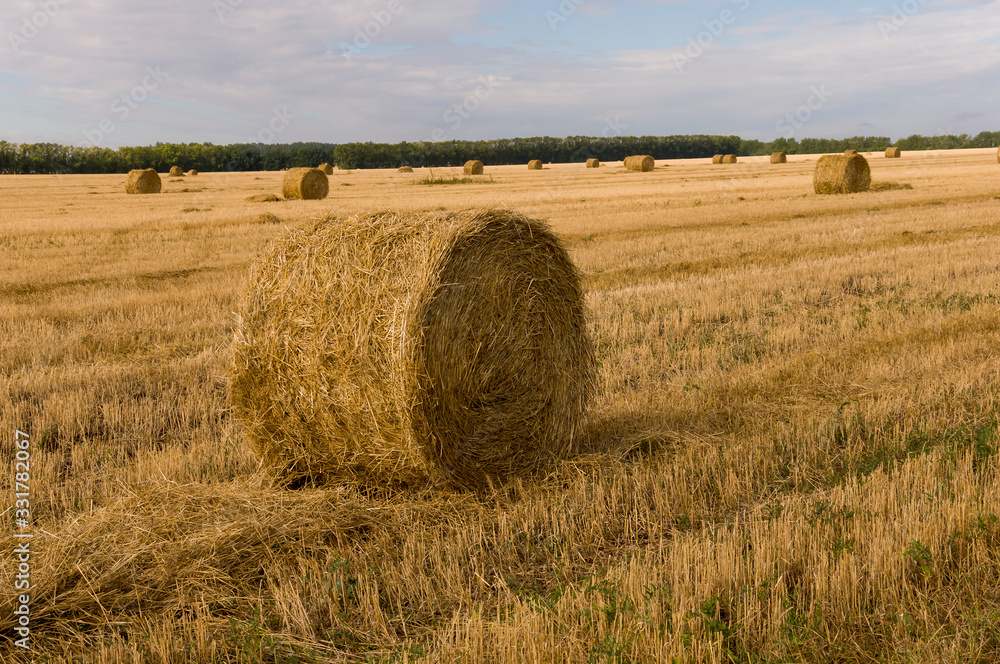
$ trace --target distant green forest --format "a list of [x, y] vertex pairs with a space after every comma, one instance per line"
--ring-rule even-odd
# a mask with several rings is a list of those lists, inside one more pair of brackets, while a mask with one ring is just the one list
[[648, 154], [657, 159], [686, 158], [707, 158], [716, 154], [763, 155], [781, 151], [791, 154], [833, 153], [852, 148], [861, 151], [881, 151], [890, 145], [906, 150], [977, 148], [996, 147], [1000, 142], [1000, 132], [983, 132], [975, 136], [965, 134], [929, 137], [916, 135], [893, 142], [887, 137], [856, 137], [841, 139], [779, 139], [769, 142], [742, 139], [737, 136], [692, 135], [688, 136], [539, 137], [467, 141], [332, 144], [318, 143], [214, 145], [210, 143], [162, 144], [149, 146], [110, 148], [65, 146], [51, 143], [18, 144], [0, 141], [0, 174], [59, 173], [89, 174], [124, 173], [134, 168], [153, 168], [163, 173], [173, 165], [201, 171], [248, 171], [275, 170], [328, 163], [347, 169], [390, 168], [406, 165], [417, 167], [459, 166], [469, 159], [478, 159], [487, 165], [519, 164], [534, 159], [555, 163], [582, 162], [589, 158], [615, 162], [633, 154]]

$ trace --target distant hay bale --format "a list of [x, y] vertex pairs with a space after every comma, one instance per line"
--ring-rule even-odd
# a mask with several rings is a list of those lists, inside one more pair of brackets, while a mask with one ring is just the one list
[[653, 157], [648, 155], [633, 155], [625, 158], [624, 163], [625, 167], [629, 170], [635, 171], [646, 172], [653, 171], [655, 167], [655, 161]]
[[398, 168], [398, 172], [401, 173], [412, 173], [414, 172], [412, 167], [408, 166], [402, 166]]
[[857, 150], [853, 149], [846, 149], [843, 154], [846, 156], [851, 156], [856, 155], [858, 154]]
[[885, 158], [901, 158], [901, 149], [897, 147], [888, 147], [885, 152]]
[[586, 162], [586, 168], [599, 168], [601, 164], [600, 163], [599, 159], [595, 158], [588, 158]]
[[323, 163], [318, 167], [324, 174], [328, 176], [333, 174], [334, 170], [332, 166], [328, 163]]
[[787, 156], [785, 152], [776, 152], [771, 154], [770, 161], [771, 164], [778, 164], [787, 163]]
[[819, 158], [814, 173], [814, 189], [817, 194], [840, 194], [864, 192], [869, 190], [871, 183], [870, 167], [867, 160], [863, 156], [856, 154], [850, 155], [826, 155]]
[[728, 154], [723, 156], [721, 163], [726, 164], [734, 164], [738, 162], [736, 154]]
[[317, 200], [326, 198], [329, 191], [329, 183], [327, 175], [318, 168], [292, 168], [285, 173], [282, 190], [283, 196], [287, 199]]
[[528, 162], [528, 170], [542, 170], [543, 166], [540, 160], [535, 159]]
[[161, 180], [155, 169], [150, 168], [148, 169], [134, 169], [129, 172], [126, 181], [126, 193], [131, 194], [153, 194], [160, 193], [162, 185]]
[[463, 168], [464, 174], [469, 175], [483, 175], [483, 165], [481, 161], [477, 160], [470, 160], [465, 163]]
[[189, 176], [195, 176], [199, 175], [199, 174], [198, 170], [192, 169], [187, 172], [188, 177]]
[[582, 441], [582, 419], [595, 382], [595, 356], [588, 333], [580, 275], [561, 244], [544, 223], [505, 209], [425, 214], [386, 212], [320, 221], [311, 229], [298, 229], [272, 244], [252, 265], [234, 337], [230, 390], [234, 412], [256, 454], [287, 483], [334, 481], [346, 477], [384, 481], [419, 481], [429, 474], [469, 488], [546, 469]]
[[184, 173], [180, 167], [175, 165], [170, 168], [169, 173], [169, 177], [183, 177]]
[[712, 161], [713, 164], [722, 164], [723, 162], [724, 155], [721, 154], [717, 154], [713, 156]]

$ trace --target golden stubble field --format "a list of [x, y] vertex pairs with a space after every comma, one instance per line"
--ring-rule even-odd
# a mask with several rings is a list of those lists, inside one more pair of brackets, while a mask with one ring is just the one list
[[[992, 149], [869, 157], [875, 182], [897, 186], [858, 195], [816, 196], [810, 184], [816, 156], [792, 156], [785, 166], [754, 157], [715, 167], [706, 160], [659, 161], [653, 173], [567, 165], [487, 167], [483, 184], [420, 185], [428, 170], [335, 172], [325, 201], [250, 203], [249, 195], [280, 192], [281, 173], [214, 174], [166, 179], [160, 196], [126, 196], [122, 176], [0, 176], [0, 417], [4, 529], [14, 534], [14, 430], [30, 435], [31, 568], [30, 654], [15, 646], [15, 539], [5, 536], [0, 598], [0, 661], [83, 662], [992, 662], [1000, 658], [1000, 170]], [[600, 367], [600, 392], [592, 408], [586, 448], [548, 477], [480, 496], [435, 486], [387, 487], [354, 485], [275, 490], [244, 445], [227, 409], [226, 370], [237, 305], [249, 262], [273, 237], [325, 214], [504, 206], [550, 222], [581, 269]], [[434, 169], [434, 177], [460, 175], [460, 169]]]

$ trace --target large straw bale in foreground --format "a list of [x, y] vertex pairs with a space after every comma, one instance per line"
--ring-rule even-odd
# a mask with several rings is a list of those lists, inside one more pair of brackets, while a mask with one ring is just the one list
[[129, 172], [126, 179], [126, 193], [131, 194], [151, 194], [160, 193], [162, 185], [159, 175], [155, 169], [150, 168], [148, 169], [134, 169]]
[[826, 155], [819, 158], [814, 173], [814, 189], [817, 194], [834, 194], [855, 193], [868, 191], [871, 183], [870, 167], [867, 160], [862, 156], [856, 153], [852, 155]]
[[787, 163], [787, 156], [785, 152], [776, 152], [771, 154], [770, 161], [771, 164], [778, 164]]
[[653, 171], [655, 167], [655, 161], [653, 157], [648, 155], [633, 155], [625, 158], [624, 163], [625, 167], [629, 170], [635, 171], [646, 172]]
[[183, 177], [184, 173], [180, 167], [174, 164], [169, 170], [169, 177]]
[[287, 199], [317, 200], [326, 198], [329, 191], [329, 181], [327, 175], [321, 170], [317, 168], [292, 168], [285, 173], [282, 190], [283, 196]]
[[529, 160], [528, 165], [528, 170], [542, 170], [543, 166], [540, 160], [535, 159], [533, 160]]
[[257, 454], [290, 482], [305, 478], [327, 481], [349, 474], [381, 480], [411, 480], [430, 474], [469, 488], [543, 469], [570, 450], [581, 436], [581, 420], [594, 382], [595, 358], [587, 332], [579, 274], [558, 240], [543, 223], [504, 209], [421, 215], [388, 212], [322, 221], [310, 230], [296, 230], [274, 244], [253, 264], [235, 336], [231, 388], [233, 408]]
[[595, 158], [588, 158], [586, 162], [586, 168], [599, 168], [601, 164], [600, 163], [599, 159]]
[[897, 147], [888, 147], [885, 152], [885, 158], [901, 158], [901, 149]]
[[481, 161], [477, 160], [470, 160], [465, 163], [463, 168], [464, 174], [469, 175], [483, 175], [483, 165]]

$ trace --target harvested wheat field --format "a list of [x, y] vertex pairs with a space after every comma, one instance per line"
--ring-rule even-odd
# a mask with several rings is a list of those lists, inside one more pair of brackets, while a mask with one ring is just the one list
[[[111, 662], [992, 662], [1000, 660], [1000, 197], [994, 150], [907, 152], [907, 158], [871, 161], [872, 191], [834, 196], [812, 193], [817, 155], [794, 155], [778, 170], [768, 156], [740, 157], [738, 169], [715, 169], [704, 159], [670, 160], [640, 179], [622, 168], [584, 169], [578, 164], [550, 164], [542, 181], [521, 164], [491, 167], [491, 180], [462, 179], [462, 167], [434, 169], [438, 187], [395, 176], [396, 169], [343, 172], [325, 200], [279, 200], [283, 173], [211, 173], [163, 183], [160, 196], [126, 195], [120, 175], [0, 176], [0, 303], [3, 340], [0, 421], [7, 442], [0, 450], [10, 481], [2, 499], [7, 533], [15, 532], [15, 439], [30, 456], [30, 543], [30, 654], [15, 647], [17, 565], [1, 566], [0, 661]], [[586, 325], [596, 359], [595, 391], [570, 447], [542, 471], [464, 490], [432, 474], [372, 476], [362, 471], [284, 483], [272, 464], [260, 464], [232, 405], [230, 378], [239, 313], [254, 262], [324, 222], [334, 226], [382, 210], [414, 220], [470, 209], [503, 210], [545, 223], [579, 271]], [[335, 387], [361, 404], [377, 379], [398, 376], [398, 360], [366, 365], [368, 337], [358, 336], [353, 361], [372, 378]], [[315, 334], [313, 319], [290, 307], [273, 349]], [[397, 308], [358, 308], [357, 328], [388, 325]], [[470, 348], [502, 336], [485, 322], [453, 337]], [[294, 370], [306, 378], [331, 357], [319, 350]], [[465, 408], [503, 408], [503, 396], [485, 391]], [[356, 284], [374, 273], [359, 262]], [[281, 295], [292, 303], [303, 286]]]

